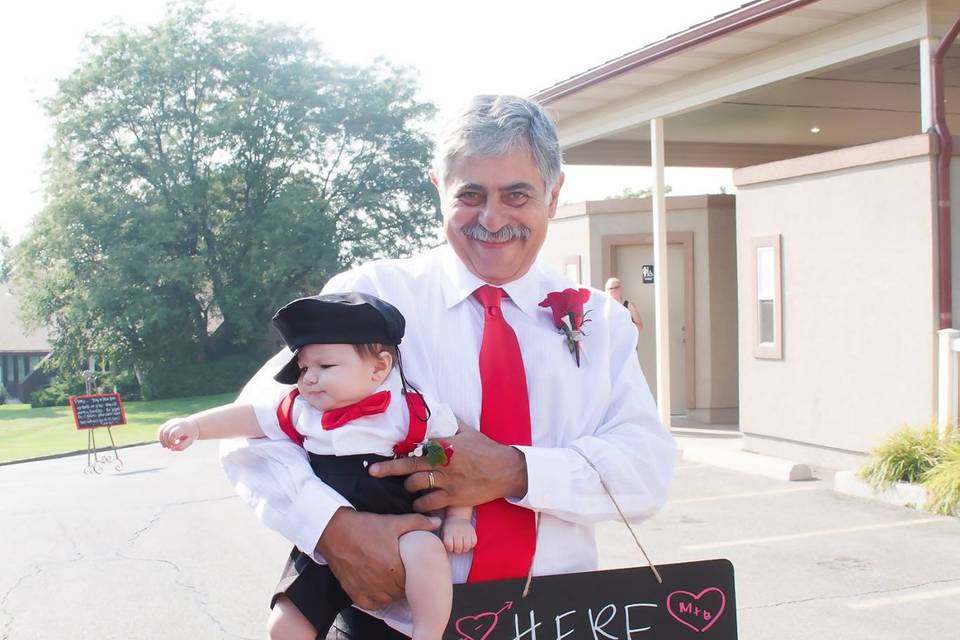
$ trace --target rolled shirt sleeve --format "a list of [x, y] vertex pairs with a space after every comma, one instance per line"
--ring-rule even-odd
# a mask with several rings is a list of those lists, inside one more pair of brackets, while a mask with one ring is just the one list
[[605, 485], [628, 520], [639, 521], [653, 514], [665, 503], [676, 455], [676, 445], [671, 434], [662, 425], [635, 353], [636, 330], [630, 322], [611, 322], [609, 373], [612, 386], [610, 399], [601, 423], [590, 433], [574, 439], [562, 448], [516, 446], [526, 457], [528, 488], [527, 496], [509, 501], [570, 522], [589, 524], [619, 518], [617, 508], [605, 489]]
[[221, 443], [220, 458], [224, 471], [240, 496], [251, 506], [262, 523], [279, 533], [303, 551], [322, 561], [315, 553], [316, 544], [334, 513], [341, 507], [350, 507], [350, 503], [315, 476], [305, 450], [288, 439], [279, 428], [275, 412], [276, 400], [288, 388], [274, 381], [272, 377], [292, 356], [286, 348], [268, 361], [246, 385], [237, 400], [254, 406], [259, 421], [267, 438], [226, 440]]
[[329, 521], [339, 507], [350, 507], [349, 503], [315, 476], [309, 464], [306, 451], [291, 441], [264, 439], [252, 440], [237, 439], [224, 441], [221, 446], [221, 461], [228, 477], [240, 496], [253, 508], [258, 518], [263, 524], [279, 533], [301, 550], [315, 556], [316, 545]]

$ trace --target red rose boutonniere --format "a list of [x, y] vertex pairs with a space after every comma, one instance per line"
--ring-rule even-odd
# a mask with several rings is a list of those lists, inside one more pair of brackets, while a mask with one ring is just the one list
[[582, 326], [585, 322], [589, 322], [583, 309], [590, 296], [590, 291], [586, 289], [574, 289], [570, 288], [562, 291], [549, 293], [545, 299], [539, 303], [540, 307], [549, 308], [552, 314], [554, 324], [560, 333], [564, 336], [567, 347], [575, 359], [577, 366], [580, 367], [581, 343], [582, 337], [586, 335], [582, 330]]

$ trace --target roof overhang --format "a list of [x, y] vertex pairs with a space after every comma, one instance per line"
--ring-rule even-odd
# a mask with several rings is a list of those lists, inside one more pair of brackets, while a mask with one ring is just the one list
[[[648, 123], [652, 118], [665, 118], [667, 164], [675, 166], [743, 166], [920, 132], [922, 42], [935, 42], [960, 11], [960, 0], [758, 0], [573, 77], [534, 95], [557, 119], [561, 142], [568, 164], [649, 164]], [[948, 102], [960, 105], [960, 59], [947, 63]]]
[[726, 35], [736, 33], [804, 6], [815, 3], [819, 0], [771, 0], [767, 2], [753, 2], [671, 36], [572, 77], [538, 93], [535, 98], [545, 104], [582, 91], [601, 82], [652, 64], [658, 61], [694, 48]]

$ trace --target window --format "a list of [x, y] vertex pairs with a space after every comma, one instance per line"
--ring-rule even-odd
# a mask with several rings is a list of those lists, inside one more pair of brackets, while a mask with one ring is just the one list
[[782, 359], [782, 344], [781, 235], [776, 235], [753, 238], [754, 292], [755, 313], [754, 328], [754, 354], [755, 358], [774, 359]]

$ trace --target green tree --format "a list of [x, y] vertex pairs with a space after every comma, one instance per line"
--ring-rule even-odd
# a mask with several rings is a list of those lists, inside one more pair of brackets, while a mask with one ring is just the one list
[[5, 232], [0, 231], [0, 283], [6, 282], [10, 278], [12, 266], [10, 255], [10, 243], [9, 238]]
[[[637, 189], [630, 187], [625, 187], [621, 193], [617, 195], [604, 197], [605, 200], [616, 199], [645, 198], [652, 196], [652, 187]], [[665, 185], [663, 193], [668, 194], [672, 191], [672, 185]]]
[[263, 343], [272, 311], [293, 297], [316, 292], [330, 275], [366, 258], [404, 255], [434, 241], [439, 216], [435, 193], [426, 178], [431, 147], [422, 127], [434, 108], [415, 99], [416, 84], [410, 73], [381, 61], [363, 69], [336, 64], [323, 57], [317, 43], [291, 27], [262, 24], [251, 25], [211, 16], [203, 1], [173, 6], [164, 21], [149, 29], [120, 28], [112, 33], [91, 36], [88, 58], [62, 82], [47, 107], [56, 129], [49, 155], [48, 203], [15, 253], [14, 264], [30, 319], [51, 326], [58, 359], [70, 363], [92, 351], [142, 369], [214, 358]]

